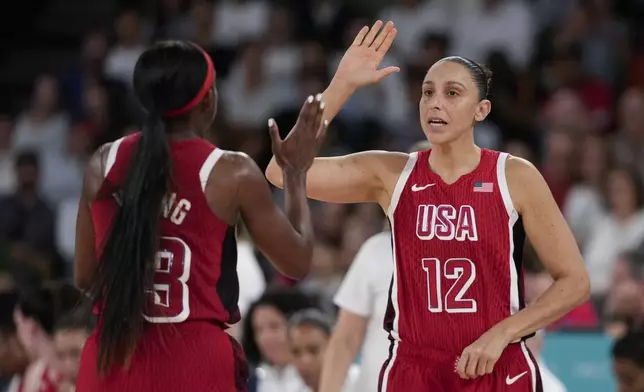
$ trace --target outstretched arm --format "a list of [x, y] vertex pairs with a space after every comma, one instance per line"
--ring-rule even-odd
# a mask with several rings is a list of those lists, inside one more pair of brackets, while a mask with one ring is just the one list
[[309, 271], [313, 244], [313, 232], [307, 198], [305, 192], [305, 185], [306, 173], [287, 172], [284, 176], [286, 195], [285, 205], [286, 215], [281, 211], [273, 201], [269, 186], [260, 170], [251, 158], [243, 154], [237, 154], [231, 164], [241, 168], [238, 184], [238, 191], [236, 197], [238, 201], [242, 218], [256, 246], [272, 263], [282, 274], [295, 278], [301, 278]]
[[[390, 198], [387, 184], [401, 172], [408, 158], [407, 154], [403, 153], [382, 151], [368, 151], [343, 156], [326, 158], [316, 158], [307, 175], [306, 193], [311, 198], [327, 202], [342, 203], [377, 202], [386, 209]], [[282, 172], [279, 166], [272, 161], [266, 171], [266, 176], [271, 183], [279, 188], [283, 188]]]
[[[377, 202], [386, 207], [389, 195], [383, 192], [383, 182], [387, 181], [387, 169], [382, 162], [392, 160], [403, 163], [399, 168], [394, 168], [396, 179], [407, 159], [406, 154], [377, 151], [371, 151], [332, 158], [317, 158], [308, 173], [307, 190], [308, 196], [320, 200], [330, 202]], [[370, 28], [365, 26], [357, 35], [354, 41], [343, 57], [332, 81], [323, 94], [323, 100], [325, 104], [324, 119], [330, 122], [337, 114], [345, 103], [358, 88], [376, 83], [393, 73], [399, 71], [398, 67], [377, 68], [392, 45], [397, 33], [393, 23], [389, 22], [383, 27], [383, 21], [378, 21]], [[282, 187], [280, 166], [273, 157], [266, 171], [266, 176], [275, 186]]]

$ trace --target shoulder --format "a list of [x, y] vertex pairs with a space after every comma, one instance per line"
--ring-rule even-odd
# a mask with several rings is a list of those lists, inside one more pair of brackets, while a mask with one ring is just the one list
[[258, 174], [263, 180], [263, 175], [254, 160], [250, 156], [245, 153], [241, 152], [220, 149], [221, 153], [220, 157], [218, 159], [217, 165], [221, 170], [225, 170], [226, 174], [232, 179], [239, 180], [247, 179], [250, 177], [256, 177]]
[[510, 193], [514, 204], [517, 211], [521, 212], [526, 205], [533, 204], [534, 201], [542, 201], [548, 198], [552, 198], [549, 188], [544, 178], [537, 168], [532, 163], [527, 160], [510, 155], [507, 159], [506, 164], [505, 172]]

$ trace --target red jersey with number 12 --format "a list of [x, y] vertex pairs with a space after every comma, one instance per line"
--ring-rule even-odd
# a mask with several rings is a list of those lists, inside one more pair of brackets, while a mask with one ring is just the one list
[[521, 255], [525, 238], [520, 217], [512, 204], [505, 174], [507, 154], [482, 148], [479, 166], [475, 170], [460, 177], [454, 184], [447, 184], [429, 168], [431, 150], [411, 154], [394, 190], [388, 214], [392, 227], [395, 268], [385, 326], [394, 342], [392, 356], [398, 346], [418, 350], [430, 349], [458, 355], [492, 326], [523, 308]]
[[[195, 138], [169, 142], [175, 188], [165, 201], [160, 222], [160, 241], [156, 259], [154, 285], [148, 292], [148, 310], [144, 317], [151, 323], [178, 323], [190, 320], [209, 320], [224, 324], [233, 324], [241, 319], [237, 305], [239, 287], [236, 270], [237, 252], [234, 227], [228, 225], [213, 214], [207, 202], [204, 192], [208, 178], [222, 151], [204, 139]], [[101, 252], [104, 242], [109, 234], [112, 220], [118, 209], [121, 187], [130, 169], [129, 164], [135, 151], [140, 133], [119, 139], [111, 144], [104, 172], [105, 180], [96, 199], [91, 206], [95, 226], [97, 251]]]

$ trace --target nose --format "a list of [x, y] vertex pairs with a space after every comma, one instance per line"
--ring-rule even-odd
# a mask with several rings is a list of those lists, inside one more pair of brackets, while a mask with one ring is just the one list
[[434, 94], [426, 98], [425, 102], [426, 106], [430, 109], [440, 110], [442, 106], [442, 100], [439, 94]]

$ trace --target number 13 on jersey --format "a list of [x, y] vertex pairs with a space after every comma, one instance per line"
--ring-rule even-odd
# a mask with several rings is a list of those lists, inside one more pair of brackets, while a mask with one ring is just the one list
[[[470, 259], [462, 258], [451, 258], [443, 262], [436, 258], [422, 258], [422, 267], [426, 274], [427, 281], [428, 301], [428, 310], [433, 313], [439, 313], [444, 311], [448, 313], [473, 313], [477, 312], [477, 302], [473, 299], [466, 299], [468, 290], [474, 282], [476, 277], [476, 272], [475, 265]], [[452, 284], [448, 287], [442, 287], [443, 278]]]

